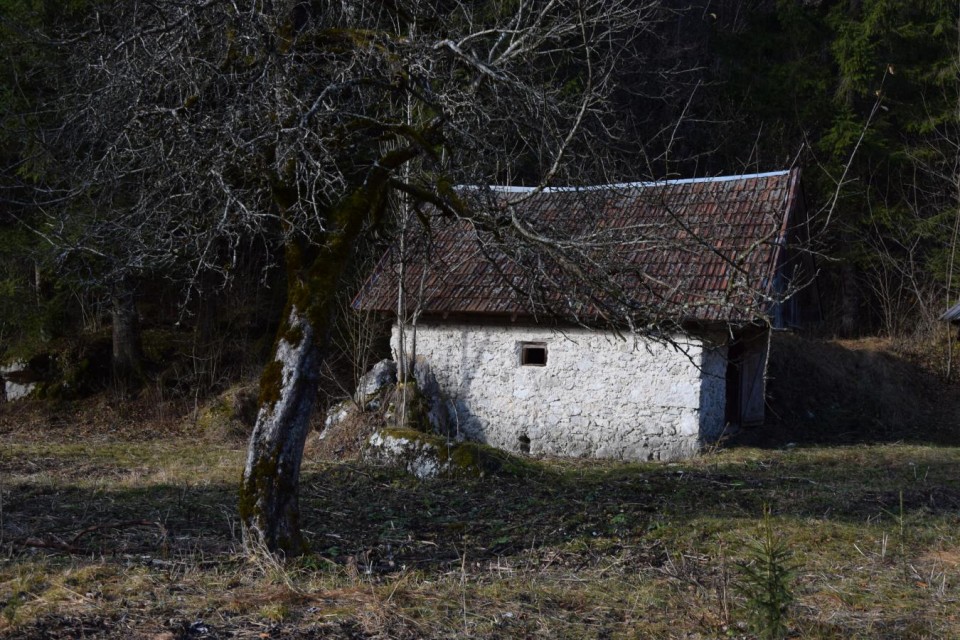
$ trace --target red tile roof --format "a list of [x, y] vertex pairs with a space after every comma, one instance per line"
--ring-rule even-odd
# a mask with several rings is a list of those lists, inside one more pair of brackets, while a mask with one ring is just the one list
[[[422, 312], [449, 314], [496, 314], [562, 318], [574, 322], [608, 321], [652, 324], [668, 319], [675, 321], [747, 321], [769, 310], [775, 269], [786, 239], [791, 209], [798, 200], [799, 169], [765, 174], [531, 192], [522, 188], [477, 189], [474, 195], [487, 197], [478, 214], [468, 219], [435, 218], [428, 235], [421, 226], [406, 241], [408, 258], [404, 278], [408, 309], [420, 301]], [[397, 242], [381, 260], [354, 302], [356, 308], [396, 312], [400, 248]]]

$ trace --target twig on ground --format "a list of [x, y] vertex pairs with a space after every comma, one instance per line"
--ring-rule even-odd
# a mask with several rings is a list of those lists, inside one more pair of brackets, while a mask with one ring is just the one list
[[85, 536], [96, 531], [106, 529], [121, 529], [144, 526], [157, 527], [164, 544], [167, 538], [167, 531], [163, 524], [157, 521], [145, 520], [133, 520], [127, 521], [92, 525], [81, 530], [68, 542], [57, 539], [47, 540], [41, 538], [31, 537], [13, 541], [14, 544], [24, 547], [51, 549], [73, 554], [87, 554], [89, 550], [78, 546], [78, 542]]
[[163, 541], [167, 540], [167, 531], [163, 524], [157, 521], [145, 520], [132, 520], [130, 521], [92, 525], [82, 530], [76, 534], [69, 544], [75, 546], [80, 539], [86, 535], [102, 529], [119, 529], [143, 526], [154, 526], [158, 528]]

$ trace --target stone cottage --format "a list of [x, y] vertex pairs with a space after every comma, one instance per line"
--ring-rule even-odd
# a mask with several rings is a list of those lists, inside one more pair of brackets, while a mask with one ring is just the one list
[[810, 256], [791, 248], [805, 236], [806, 217], [798, 169], [759, 174], [535, 191], [517, 186], [486, 189], [488, 214], [474, 220], [437, 218], [423, 237], [395, 245], [381, 260], [354, 303], [357, 308], [401, 315], [394, 324], [392, 346], [430, 364], [449, 410], [449, 430], [458, 436], [529, 454], [665, 461], [690, 456], [733, 426], [760, 424], [764, 418], [765, 369], [770, 328], [793, 327], [819, 314]]

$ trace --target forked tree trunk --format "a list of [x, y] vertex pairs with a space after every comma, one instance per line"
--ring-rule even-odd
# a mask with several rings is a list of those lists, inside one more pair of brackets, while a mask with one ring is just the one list
[[275, 360], [266, 367], [261, 377], [260, 408], [248, 451], [240, 499], [240, 514], [248, 541], [262, 542], [268, 549], [282, 551], [290, 556], [302, 554], [306, 549], [299, 523], [299, 477], [303, 450], [317, 394], [321, 357], [317, 346], [315, 328], [305, 313], [292, 305], [277, 342]]

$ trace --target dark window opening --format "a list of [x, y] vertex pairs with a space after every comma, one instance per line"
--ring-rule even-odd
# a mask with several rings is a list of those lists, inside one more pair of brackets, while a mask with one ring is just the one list
[[521, 365], [526, 366], [545, 366], [547, 361], [547, 348], [545, 343], [526, 343], [521, 345]]
[[525, 433], [520, 435], [518, 439], [519, 443], [519, 451], [525, 454], [530, 454], [530, 439]]

